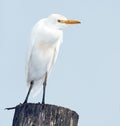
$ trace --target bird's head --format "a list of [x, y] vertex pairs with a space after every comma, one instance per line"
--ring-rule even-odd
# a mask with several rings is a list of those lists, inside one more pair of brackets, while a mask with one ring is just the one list
[[52, 27], [56, 29], [61, 29], [65, 27], [70, 24], [78, 24], [81, 22], [77, 20], [70, 20], [63, 16], [58, 14], [53, 14], [51, 15], [47, 18], [47, 24], [51, 27]]

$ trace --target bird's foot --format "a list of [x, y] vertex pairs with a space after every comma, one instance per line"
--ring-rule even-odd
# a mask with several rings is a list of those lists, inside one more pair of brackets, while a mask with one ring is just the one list
[[43, 110], [45, 106], [45, 102], [43, 100], [42, 102], [42, 110]]
[[14, 107], [5, 108], [6, 110], [10, 110], [15, 109], [23, 104], [21, 104], [20, 102], [20, 104]]

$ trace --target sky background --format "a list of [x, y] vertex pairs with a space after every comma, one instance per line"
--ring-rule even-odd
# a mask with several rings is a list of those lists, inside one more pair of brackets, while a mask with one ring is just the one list
[[[33, 26], [38, 20], [47, 16], [53, 13], [58, 13], [63, 15], [71, 19], [76, 19], [80, 20], [83, 24], [71, 26], [64, 29], [64, 41], [61, 47], [59, 55], [57, 61], [51, 74], [48, 81], [47, 88], [46, 99], [46, 103], [53, 104], [66, 107], [76, 111], [79, 115], [79, 126], [120, 126], [120, 1], [118, 0], [62, 0], [58, 1], [44, 0], [1, 0], [0, 3], [0, 126], [11, 126], [14, 113], [14, 110], [8, 111], [3, 109], [7, 107], [11, 107], [23, 102], [25, 98], [26, 94], [26, 84], [25, 67], [27, 54], [27, 50], [29, 42], [30, 37], [30, 33]], [[39, 96], [35, 98], [30, 97], [29, 102], [41, 102], [42, 91]]]

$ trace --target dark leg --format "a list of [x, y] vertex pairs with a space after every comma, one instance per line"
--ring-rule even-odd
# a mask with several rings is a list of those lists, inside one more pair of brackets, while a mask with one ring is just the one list
[[44, 82], [43, 83], [43, 95], [42, 100], [42, 104], [45, 104], [45, 93], [46, 89], [47, 77], [47, 73], [46, 73]]
[[23, 104], [27, 103], [29, 95], [33, 86], [33, 81], [31, 81], [29, 90], [28, 91], [27, 95]]

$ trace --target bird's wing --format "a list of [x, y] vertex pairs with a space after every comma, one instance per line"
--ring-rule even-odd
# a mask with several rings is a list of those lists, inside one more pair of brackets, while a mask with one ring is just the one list
[[52, 54], [50, 65], [48, 69], [48, 73], [49, 75], [51, 71], [53, 66], [54, 66], [55, 63], [59, 52], [60, 46], [62, 42], [62, 36], [59, 40], [58, 38], [58, 41], [55, 45], [53, 49], [53, 56]]
[[40, 26], [41, 23], [42, 25], [42, 22], [46, 19], [41, 19], [43, 20], [38, 21], [34, 26], [31, 33], [31, 38], [30, 39], [31, 41], [29, 45], [27, 57], [26, 66], [26, 77], [27, 75], [26, 79], [27, 77], [27, 81], [28, 83], [28, 78], [30, 63], [32, 54], [34, 47], [34, 46], [36, 42], [36, 34], [37, 36], [36, 32], [37, 33]]
[[[28, 53], [28, 57], [26, 67], [26, 74], [27, 78], [26, 76], [27, 80], [27, 92], [30, 86], [30, 81], [34, 80], [34, 84], [32, 89], [31, 92], [31, 93], [33, 97], [38, 95], [41, 89], [42, 89], [43, 83], [45, 76], [45, 72], [47, 70], [44, 70], [44, 72], [43, 73], [41, 69], [42, 74], [41, 72], [40, 74], [34, 71], [37, 71], [34, 69], [34, 65], [35, 67], [37, 62], [36, 60], [36, 56], [34, 56], [35, 47], [35, 43], [31, 45], [30, 45]], [[42, 65], [40, 66], [42, 67]], [[46, 68], [43, 68], [44, 69]]]

